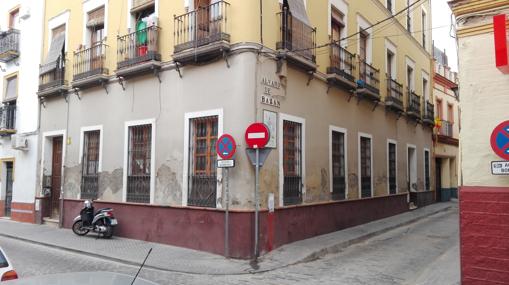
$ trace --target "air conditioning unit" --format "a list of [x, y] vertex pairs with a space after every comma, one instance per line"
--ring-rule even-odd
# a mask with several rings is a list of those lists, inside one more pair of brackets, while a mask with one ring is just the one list
[[20, 18], [24, 20], [28, 19], [29, 18], [31, 14], [30, 7], [29, 5], [25, 4], [26, 5], [22, 5], [20, 13]]
[[28, 141], [27, 137], [20, 135], [13, 135], [11, 138], [11, 147], [12, 149], [21, 150], [25, 151], [29, 149], [28, 145]]

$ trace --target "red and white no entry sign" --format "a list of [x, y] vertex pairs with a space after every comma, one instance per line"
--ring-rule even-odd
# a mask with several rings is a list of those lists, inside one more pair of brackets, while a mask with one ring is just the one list
[[245, 139], [247, 144], [249, 148], [264, 148], [267, 143], [269, 140], [269, 131], [266, 125], [262, 123], [252, 123], [246, 130], [245, 135]]

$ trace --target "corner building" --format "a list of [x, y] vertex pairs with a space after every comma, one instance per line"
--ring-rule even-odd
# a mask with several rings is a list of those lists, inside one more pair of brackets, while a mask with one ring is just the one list
[[[55, 193], [62, 189], [63, 199], [46, 199], [44, 216], [59, 220], [66, 227], [70, 227], [83, 199], [96, 199], [97, 206], [112, 206], [119, 219], [118, 235], [224, 254], [224, 172], [216, 167], [215, 141], [225, 132], [237, 139], [236, 167], [229, 171], [230, 199], [230, 256], [241, 258], [252, 257], [254, 242], [254, 170], [245, 153], [244, 131], [253, 121], [265, 122], [271, 131], [271, 152], [261, 171], [260, 188], [260, 252], [294, 241], [356, 225], [407, 211], [411, 202], [418, 207], [434, 201], [431, 151], [434, 116], [431, 95], [431, 11], [428, 0], [418, 3], [384, 24], [369, 29], [370, 25], [408, 7], [406, 1], [260, 1], [162, 1], [134, 0], [112, 1], [96, 0], [67, 2], [46, 0], [44, 47], [38, 95], [42, 104], [41, 127], [40, 191]], [[274, 223], [267, 223], [268, 196], [273, 193], [275, 202]]]
[[[492, 133], [498, 125], [508, 120], [507, 109], [509, 102], [507, 95], [509, 88], [508, 76], [509, 72], [507, 46], [507, 14], [509, 10], [509, 1], [502, 0], [492, 1], [457, 0], [448, 2], [456, 19], [457, 27], [457, 41], [459, 49], [458, 55], [460, 71], [459, 81], [461, 101], [461, 118], [462, 126], [460, 135], [461, 183], [459, 188], [460, 230], [460, 246], [461, 284], [503, 284], [509, 281], [509, 179], [506, 167], [495, 176], [497, 168], [491, 166], [493, 161], [506, 164], [508, 159], [497, 155], [490, 142]], [[507, 135], [496, 134], [497, 141], [504, 142]], [[507, 146], [498, 148], [505, 152]]]

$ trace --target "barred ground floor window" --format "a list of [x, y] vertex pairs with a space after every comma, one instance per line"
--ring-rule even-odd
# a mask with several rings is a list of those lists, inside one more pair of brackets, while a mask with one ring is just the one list
[[92, 131], [87, 131], [83, 133], [83, 145], [82, 168], [81, 191], [81, 199], [97, 199], [98, 195], [98, 176], [99, 164], [100, 134], [100, 130], [94, 130]]
[[127, 192], [127, 202], [144, 203], [150, 203], [151, 166], [152, 140], [152, 125], [149, 124], [142, 125], [130, 126], [128, 130], [128, 147]]
[[345, 133], [337, 131], [332, 131], [331, 136], [331, 143], [332, 177], [332, 198], [336, 200], [342, 200], [346, 198], [346, 180], [345, 147]]
[[189, 146], [188, 193], [188, 205], [207, 207], [216, 207], [217, 178], [216, 157], [217, 157], [215, 149], [218, 136], [218, 116], [207, 116], [209, 117], [194, 118], [190, 120]]
[[396, 162], [397, 164], [396, 157], [396, 144], [394, 143], [389, 142], [388, 145], [388, 176], [389, 194], [396, 194], [397, 190], [397, 171]]
[[296, 122], [284, 120], [283, 123], [283, 173], [284, 177], [283, 186], [283, 195], [284, 205], [289, 205], [302, 203], [302, 124]]
[[372, 169], [371, 144], [371, 138], [362, 136], [360, 138], [360, 174], [360, 178], [361, 198], [366, 198], [372, 196], [372, 190], [371, 173]]

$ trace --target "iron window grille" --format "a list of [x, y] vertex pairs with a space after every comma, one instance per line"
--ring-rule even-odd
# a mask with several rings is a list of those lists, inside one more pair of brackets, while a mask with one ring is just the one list
[[81, 199], [97, 199], [98, 195], [98, 174], [99, 160], [100, 138], [100, 133], [99, 129], [94, 131], [90, 131], [84, 132], [83, 152], [82, 163], [82, 170], [81, 193]]
[[284, 174], [283, 195], [284, 205], [302, 204], [302, 125], [299, 123], [285, 120], [283, 123], [283, 170]]
[[361, 153], [360, 152], [361, 158], [361, 198], [371, 197], [371, 191], [372, 187], [371, 182], [371, 139], [366, 137], [361, 137], [360, 141]]
[[396, 144], [392, 143], [388, 143], [388, 147], [389, 173], [389, 194], [396, 194], [397, 189], [396, 182]]
[[188, 205], [203, 207], [216, 207], [217, 175], [216, 161], [217, 157], [215, 150], [218, 134], [218, 116], [211, 116], [209, 117], [195, 118], [191, 120], [189, 160], [188, 195]]
[[345, 138], [344, 133], [340, 132], [332, 131], [332, 184], [332, 198], [336, 200], [345, 200], [346, 196], [345, 158]]
[[150, 203], [151, 159], [152, 125], [150, 124], [134, 126], [129, 127], [129, 136], [128, 159], [127, 182], [127, 202], [144, 203]]

